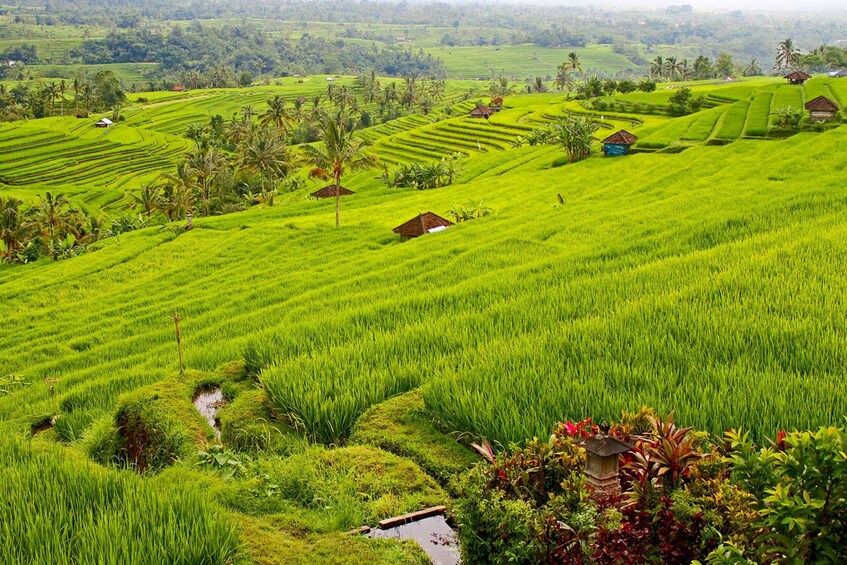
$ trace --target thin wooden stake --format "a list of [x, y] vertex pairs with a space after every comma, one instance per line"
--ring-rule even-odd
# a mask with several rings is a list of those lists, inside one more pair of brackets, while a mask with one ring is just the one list
[[174, 315], [170, 317], [175, 322], [176, 339], [178, 350], [179, 359], [180, 375], [182, 375], [184, 371], [183, 358], [181, 347], [181, 343], [180, 322], [182, 319], [179, 315], [177, 310], [175, 309]]

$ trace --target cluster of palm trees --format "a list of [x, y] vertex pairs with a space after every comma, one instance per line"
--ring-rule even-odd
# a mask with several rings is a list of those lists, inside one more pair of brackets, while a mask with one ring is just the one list
[[569, 93], [573, 90], [576, 84], [576, 75], [582, 78], [585, 76], [578, 56], [574, 51], [568, 54], [567, 60], [557, 67], [557, 73], [554, 82], [557, 88], [561, 91], [567, 90]]
[[12, 121], [21, 119], [34, 118], [73, 114], [79, 116], [87, 116], [89, 112], [105, 108], [112, 108], [124, 101], [125, 97], [114, 76], [109, 70], [92, 77], [83, 74], [69, 82], [65, 80], [52, 81], [31, 86], [21, 83], [12, 88], [0, 83], [0, 121]]
[[[414, 74], [403, 77], [401, 82], [393, 81], [382, 84], [373, 71], [369, 74], [364, 74], [357, 77], [354, 89], [360, 93], [364, 102], [377, 105], [380, 115], [385, 116], [395, 116], [398, 105], [410, 112], [416, 110], [425, 115], [429, 114], [439, 102], [443, 101], [446, 90], [446, 81], [439, 79], [423, 80]], [[336, 102], [343, 92], [349, 103], [355, 105], [355, 96], [344, 86], [334, 88], [330, 85], [330, 100]], [[337, 95], [333, 97], [333, 90], [338, 91]]]
[[294, 155], [277, 128], [269, 125], [257, 125], [248, 131], [239, 133], [231, 152], [211, 144], [208, 139], [201, 139], [189, 153], [178, 163], [172, 173], [165, 174], [156, 182], [142, 185], [139, 194], [133, 195], [134, 205], [148, 218], [158, 211], [169, 221], [181, 220], [189, 213], [209, 216], [237, 211], [258, 203], [272, 205], [279, 190], [290, 191], [302, 186], [303, 180], [292, 175], [296, 165]]
[[[268, 100], [266, 113], [260, 115], [249, 105], [227, 123], [219, 116], [213, 117], [207, 125], [192, 127], [188, 135], [196, 141], [195, 147], [178, 163], [174, 172], [162, 176], [157, 182], [142, 186], [141, 191], [133, 197], [134, 203], [148, 218], [158, 211], [169, 221], [181, 220], [189, 213], [201, 216], [215, 215], [241, 210], [256, 204], [274, 205], [276, 196], [281, 192], [290, 192], [305, 186], [305, 177], [319, 178], [340, 186], [342, 174], [375, 164], [374, 158], [365, 152], [366, 143], [354, 135], [359, 119], [354, 113], [356, 107], [346, 85], [331, 89], [330, 98], [335, 106], [335, 111], [324, 108], [321, 95], [308, 101], [300, 96], [290, 104], [280, 95]], [[336, 226], [340, 222], [336, 198]], [[309, 145], [304, 142], [320, 140], [319, 144]], [[309, 170], [307, 175], [299, 174], [305, 167]]]
[[6, 197], [0, 196], [0, 240], [3, 244], [2, 261], [12, 263], [26, 263], [46, 256], [55, 260], [74, 256], [84, 251], [88, 245], [101, 239], [141, 227], [144, 223], [132, 218], [119, 218], [108, 224], [101, 218], [89, 215], [73, 207], [65, 194], [47, 192], [28, 208], [23, 200], [10, 196]]

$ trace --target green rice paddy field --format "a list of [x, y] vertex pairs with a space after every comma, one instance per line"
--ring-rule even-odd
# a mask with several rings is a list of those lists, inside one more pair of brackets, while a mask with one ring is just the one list
[[[713, 107], [683, 118], [608, 112], [598, 138], [622, 125], [640, 137], [640, 152], [620, 159], [594, 158], [557, 167], [562, 150], [549, 146], [511, 148], [511, 140], [578, 106], [555, 94], [507, 98], [507, 108], [486, 122], [463, 117], [469, 103], [457, 102], [442, 120], [411, 116], [361, 132], [386, 164], [426, 160], [458, 151], [465, 155], [457, 184], [429, 191], [385, 188], [371, 169], [344, 181], [356, 194], [342, 199], [342, 227], [333, 228], [333, 203], [307, 198], [313, 187], [283, 196], [276, 206], [198, 220], [190, 233], [154, 226], [105, 241], [100, 249], [69, 260], [0, 267], [0, 378], [0, 390], [2, 499], [16, 502], [0, 508], [0, 552], [12, 561], [91, 562], [101, 546], [118, 562], [143, 553], [186, 562], [426, 562], [410, 544], [341, 535], [344, 530], [449, 499], [445, 479], [474, 460], [453, 437], [480, 438], [502, 445], [545, 434], [556, 421], [591, 416], [598, 421], [647, 404], [711, 433], [742, 425], [760, 438], [779, 429], [841, 423], [847, 413], [847, 289], [843, 283], [843, 259], [847, 251], [846, 128], [767, 139], [770, 109], [825, 93], [847, 103], [847, 83], [817, 78], [791, 90], [773, 79], [694, 87], [716, 101]], [[248, 102], [258, 107], [273, 87], [167, 96], [127, 110], [127, 120], [106, 135], [68, 117], [34, 121], [0, 128], [0, 192], [24, 195], [61, 188], [89, 206], [106, 205], [184, 151], [183, 126], [212, 112], [225, 114]], [[142, 476], [112, 468], [120, 458], [116, 429], [130, 415], [163, 429], [161, 443], [172, 447], [177, 463]], [[229, 480], [196, 452], [215, 442], [211, 429], [190, 407], [195, 389], [221, 384], [231, 404], [220, 413], [224, 444], [241, 462]], [[494, 214], [401, 244], [391, 229], [423, 211], [443, 213], [466, 202], [484, 202]], [[179, 376], [171, 313], [180, 309], [186, 374]], [[28, 440], [29, 430], [53, 418], [53, 428]]]

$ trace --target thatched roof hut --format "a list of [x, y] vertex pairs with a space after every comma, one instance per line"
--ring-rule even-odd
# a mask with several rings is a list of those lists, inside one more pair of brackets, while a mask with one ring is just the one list
[[829, 121], [834, 119], [836, 113], [840, 110], [837, 104], [824, 96], [818, 96], [818, 97], [806, 103], [805, 108], [811, 112], [811, 121], [816, 122]]
[[354, 194], [354, 192], [342, 186], [331, 184], [333, 185], [328, 185], [312, 193], [311, 196], [317, 198], [334, 198], [337, 196], [345, 196]]
[[489, 107], [485, 106], [479, 106], [470, 111], [470, 116], [474, 118], [483, 118], [487, 119], [496, 112], [495, 110]]
[[802, 71], [794, 71], [782, 77], [788, 80], [790, 84], [798, 84], [802, 85], [808, 80], [812, 78], [812, 76]]
[[399, 226], [392, 230], [401, 236], [401, 241], [405, 241], [412, 238], [419, 237], [428, 233], [434, 233], [446, 229], [455, 224], [431, 212], [421, 214]]
[[603, 152], [607, 157], [625, 155], [629, 153], [631, 146], [637, 141], [638, 137], [622, 129], [603, 140]]

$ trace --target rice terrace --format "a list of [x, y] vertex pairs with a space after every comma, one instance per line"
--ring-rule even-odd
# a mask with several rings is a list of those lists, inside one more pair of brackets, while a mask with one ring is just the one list
[[847, 563], [847, 125], [847, 11], [827, 1], [803, 8], [749, 1], [735, 9], [644, 2], [642, 6], [401, 2], [81, 0], [0, 3], [0, 467], [0, 563], [19, 564], [361, 564], [682, 564]]

